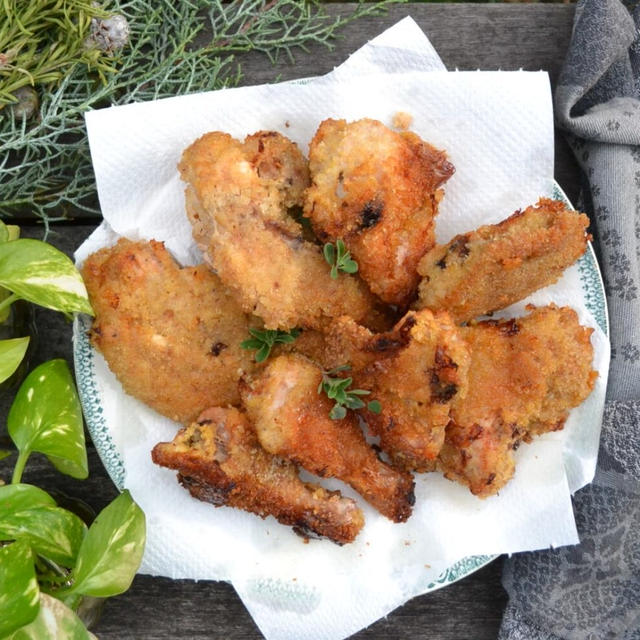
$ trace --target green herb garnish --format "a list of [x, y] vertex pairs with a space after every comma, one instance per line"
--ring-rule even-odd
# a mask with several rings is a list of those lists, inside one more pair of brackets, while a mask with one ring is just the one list
[[328, 243], [324, 245], [323, 251], [325, 259], [331, 266], [331, 278], [338, 279], [338, 270], [351, 274], [358, 272], [358, 265], [356, 261], [351, 258], [351, 254], [346, 248], [342, 239], [337, 239], [336, 244]]
[[259, 363], [267, 359], [274, 344], [279, 343], [286, 344], [294, 342], [301, 332], [301, 329], [293, 329], [288, 332], [279, 330], [271, 330], [249, 329], [252, 338], [242, 341], [240, 345], [242, 349], [251, 350], [256, 350], [255, 361]]
[[371, 394], [370, 390], [356, 389], [349, 389], [353, 381], [351, 377], [344, 378], [334, 377], [338, 372], [350, 370], [350, 365], [343, 365], [327, 371], [323, 371], [322, 376], [322, 380], [318, 387], [318, 393], [325, 392], [328, 398], [337, 401], [329, 413], [330, 418], [336, 420], [345, 418], [347, 409], [360, 409], [366, 406], [369, 411], [378, 414], [381, 410], [381, 406], [379, 402], [375, 400], [366, 403], [359, 397]]

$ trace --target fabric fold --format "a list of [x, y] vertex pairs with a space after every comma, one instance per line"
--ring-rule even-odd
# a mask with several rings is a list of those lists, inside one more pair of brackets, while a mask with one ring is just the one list
[[499, 636], [500, 640], [600, 640], [605, 639], [638, 640], [640, 634], [640, 299], [640, 117], [638, 51], [640, 47], [640, 11], [636, 9], [635, 20], [619, 0], [582, 0], [577, 6], [572, 40], [555, 98], [557, 124], [565, 133], [584, 175], [583, 203], [590, 215], [607, 294], [612, 347], [610, 376], [595, 481], [574, 495], [574, 509], [581, 543], [574, 547], [514, 555], [506, 563], [502, 581], [510, 596]]

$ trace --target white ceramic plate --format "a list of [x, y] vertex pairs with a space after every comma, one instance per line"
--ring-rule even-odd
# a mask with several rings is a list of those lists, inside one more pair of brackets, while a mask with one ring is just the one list
[[[104, 414], [104, 399], [95, 365], [96, 352], [90, 344], [87, 333], [91, 325], [91, 319], [86, 316], [77, 316], [74, 325], [74, 358], [77, 383], [88, 429], [105, 468], [116, 486], [120, 489], [124, 488], [125, 468], [124, 461], [113, 437], [117, 429], [127, 428], [121, 424], [108, 424]], [[580, 278], [580, 290], [575, 292], [576, 299], [582, 299], [604, 333], [608, 337], [608, 322], [606, 302], [603, 284], [593, 249], [590, 244], [588, 249], [578, 262]], [[467, 557], [451, 565], [423, 586], [423, 593], [435, 590], [452, 583], [468, 575], [482, 567], [498, 556], [492, 555], [478, 555]], [[564, 201], [571, 206], [566, 196], [557, 184], [554, 189], [553, 197]]]

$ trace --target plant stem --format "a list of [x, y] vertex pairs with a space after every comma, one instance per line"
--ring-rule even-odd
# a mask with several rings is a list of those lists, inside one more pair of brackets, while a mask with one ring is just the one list
[[19, 298], [18, 294], [12, 293], [12, 294], [0, 302], [0, 312], [11, 305], [14, 302], [19, 299]]
[[11, 483], [14, 484], [20, 483], [25, 466], [30, 453], [27, 449], [22, 451], [20, 451], [15, 465], [12, 477]]

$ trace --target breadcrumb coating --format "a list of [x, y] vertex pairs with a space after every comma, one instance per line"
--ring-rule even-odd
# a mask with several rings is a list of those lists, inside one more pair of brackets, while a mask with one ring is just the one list
[[590, 236], [585, 232], [590, 222], [587, 216], [569, 209], [562, 202], [541, 198], [538, 203], [514, 214], [498, 224], [483, 226], [474, 231], [457, 236], [446, 245], [438, 245], [426, 254], [418, 266], [418, 272], [422, 276], [416, 308], [445, 309], [459, 322], [465, 322], [482, 315], [501, 309], [558, 280], [562, 273], [584, 253]]
[[169, 418], [184, 423], [192, 420], [208, 406], [236, 404], [240, 401], [236, 383], [241, 376], [255, 368], [251, 353], [240, 348], [240, 342], [247, 337], [249, 328], [257, 322], [244, 313], [229, 290], [206, 265], [181, 268], [160, 242], [133, 242], [123, 238], [115, 246], [102, 249], [88, 257], [81, 270], [95, 314], [90, 336], [92, 344], [103, 354], [109, 366], [127, 392]]
[[326, 357], [331, 366], [336, 366], [339, 358], [353, 366], [352, 376], [356, 387], [371, 390], [371, 397], [379, 400], [382, 410], [377, 414], [366, 409], [359, 410], [373, 433], [380, 437], [380, 447], [389, 454], [397, 465], [408, 469], [422, 471], [432, 470], [443, 443], [451, 405], [454, 399], [466, 395], [470, 359], [469, 348], [446, 311], [434, 313], [426, 309], [416, 312], [408, 312], [391, 332], [374, 334], [357, 325], [350, 318], [342, 318], [334, 322], [327, 340]]
[[315, 484], [301, 482], [295, 465], [263, 450], [258, 443], [255, 433], [244, 414], [236, 409], [212, 408], [207, 410], [193, 423], [179, 432], [171, 443], [158, 443], [152, 451], [152, 459], [156, 464], [178, 470], [180, 483], [196, 498], [215, 505], [236, 507], [258, 515], [263, 518], [272, 515], [282, 524], [293, 526], [295, 530], [305, 536], [309, 535], [325, 537], [339, 544], [352, 542], [364, 525], [364, 516], [353, 499], [342, 497], [338, 491], [329, 491]]
[[396, 469], [380, 460], [366, 441], [353, 412], [348, 412], [344, 419], [334, 420], [329, 417], [333, 402], [317, 390], [322, 381], [322, 369], [298, 354], [289, 354], [273, 359], [261, 373], [241, 387], [243, 402], [249, 417], [255, 426], [260, 443], [269, 452], [293, 460], [309, 471], [322, 477], [336, 477], [349, 484], [382, 514], [396, 522], [403, 522], [410, 516], [414, 502], [413, 481], [411, 474]]
[[399, 305], [407, 304], [415, 293], [419, 280], [416, 269], [420, 258], [435, 244], [434, 219], [442, 192], [439, 188], [454, 172], [453, 166], [447, 159], [445, 152], [437, 150], [411, 132], [397, 133], [376, 120], [364, 119], [349, 123], [344, 120], [327, 119], [321, 123], [310, 145], [309, 162], [312, 183], [305, 196], [304, 215], [310, 219], [315, 232], [321, 240], [334, 242], [340, 237], [359, 265], [359, 273], [374, 293], [387, 303]]
[[571, 408], [578, 406], [592, 391], [597, 375], [592, 369], [593, 349], [590, 339], [593, 329], [580, 326], [576, 312], [569, 308], [552, 305], [545, 307], [528, 307], [531, 312], [528, 316], [509, 320], [485, 321], [461, 328], [462, 335], [472, 351], [467, 395], [454, 399], [444, 445], [439, 457], [439, 465], [447, 477], [466, 484], [474, 494], [484, 497], [494, 494], [502, 488], [514, 473], [513, 451], [523, 441], [530, 441], [532, 436], [563, 428]]
[[369, 316], [375, 313], [377, 302], [358, 278], [344, 274], [337, 279], [330, 278], [330, 269], [319, 246], [304, 239], [302, 226], [288, 214], [287, 208], [300, 202], [302, 187], [308, 184], [306, 161], [295, 144], [276, 132], [261, 132], [248, 137], [244, 144], [221, 132], [210, 132], [201, 137], [186, 149], [179, 164], [182, 177], [187, 184], [185, 195], [187, 212], [193, 227], [194, 239], [224, 283], [233, 289], [243, 309], [261, 317], [268, 329], [302, 327], [319, 328], [330, 318], [348, 313], [366, 323]]

